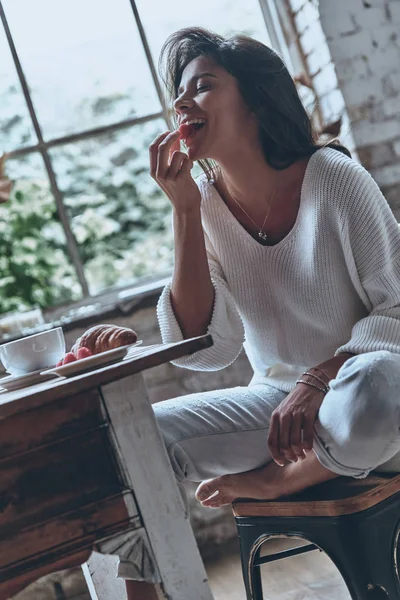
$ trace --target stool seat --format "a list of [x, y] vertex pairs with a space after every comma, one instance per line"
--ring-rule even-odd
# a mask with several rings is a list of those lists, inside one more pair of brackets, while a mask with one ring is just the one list
[[308, 489], [301, 493], [277, 500], [272, 501], [243, 499], [236, 500], [232, 505], [234, 517], [289, 517], [326, 516], [330, 517], [353, 514], [371, 508], [400, 491], [400, 474], [386, 474], [374, 474], [362, 479], [357, 479], [345, 477], [341, 477]]

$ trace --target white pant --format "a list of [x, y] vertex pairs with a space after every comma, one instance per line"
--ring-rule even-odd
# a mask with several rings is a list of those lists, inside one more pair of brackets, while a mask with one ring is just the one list
[[[158, 403], [153, 407], [177, 480], [181, 482], [187, 480], [197, 482], [220, 475], [243, 472], [257, 468], [271, 461], [267, 441], [269, 424], [272, 412], [286, 397], [287, 393], [266, 384], [247, 386], [193, 394]], [[324, 398], [316, 425], [314, 451], [322, 464], [335, 473], [359, 478], [367, 476], [371, 470], [400, 471], [400, 356], [386, 351], [378, 351], [351, 357], [342, 367], [330, 385], [331, 389]], [[130, 534], [130, 542], [125, 541], [123, 553], [121, 549], [121, 536], [102, 545], [102, 552], [120, 554], [119, 576], [128, 579], [144, 579], [157, 582], [156, 568], [151, 567], [143, 574], [143, 543], [139, 543], [136, 532]], [[151, 564], [151, 551], [146, 556], [146, 565]]]

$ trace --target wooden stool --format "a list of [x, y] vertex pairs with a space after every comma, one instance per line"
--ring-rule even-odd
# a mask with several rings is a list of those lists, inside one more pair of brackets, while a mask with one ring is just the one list
[[[400, 532], [400, 474], [380, 474], [357, 480], [343, 477], [314, 487], [299, 494], [277, 501], [261, 501], [240, 499], [233, 504], [233, 510], [239, 534], [243, 574], [248, 600], [263, 600], [260, 570], [260, 565], [313, 550], [323, 550], [331, 559], [341, 573], [353, 600], [400, 600], [399, 568], [397, 551]], [[264, 557], [260, 557], [261, 548], [266, 541], [277, 537], [295, 537], [307, 540], [310, 544]]]

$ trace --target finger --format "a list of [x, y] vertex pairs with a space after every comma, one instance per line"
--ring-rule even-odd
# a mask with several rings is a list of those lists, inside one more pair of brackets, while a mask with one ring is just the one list
[[168, 170], [169, 166], [169, 154], [172, 144], [179, 138], [180, 132], [176, 130], [165, 137], [163, 141], [159, 144], [158, 149], [157, 157], [156, 178], [159, 179], [164, 179]]
[[314, 434], [314, 426], [316, 418], [314, 415], [306, 415], [303, 419], [303, 448], [307, 451], [312, 450], [313, 446]]
[[273, 413], [271, 418], [268, 437], [268, 446], [271, 453], [272, 459], [280, 466], [284, 466], [284, 459], [280, 456], [279, 447], [279, 417], [278, 413]]
[[302, 443], [302, 423], [303, 419], [301, 413], [293, 416], [290, 429], [290, 437], [289, 444], [293, 452], [299, 460], [304, 460], [305, 456]]
[[171, 132], [167, 131], [159, 135], [155, 139], [149, 147], [150, 170], [150, 175], [154, 178], [156, 174], [157, 164], [158, 159], [157, 158], [158, 149], [159, 145], [167, 136]]
[[193, 162], [187, 155], [183, 163], [179, 174], [184, 176], [186, 175], [190, 175], [190, 173], [193, 167]]
[[183, 165], [183, 163], [187, 155], [181, 152], [174, 152], [171, 161], [167, 176], [170, 179], [175, 179], [178, 174], [180, 171]]
[[170, 149], [169, 154], [169, 159], [171, 162], [173, 154], [176, 152], [180, 152], [181, 150], [180, 139], [178, 139], [174, 141]]
[[292, 450], [290, 444], [290, 438], [291, 424], [292, 418], [290, 414], [288, 415], [283, 415], [280, 420], [279, 439], [279, 446], [280, 454], [287, 460], [291, 462], [297, 462], [297, 457]]

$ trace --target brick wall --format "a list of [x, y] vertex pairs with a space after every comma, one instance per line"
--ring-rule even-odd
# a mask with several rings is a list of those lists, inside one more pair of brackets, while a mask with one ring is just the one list
[[318, 0], [285, 0], [286, 10], [289, 14], [303, 58], [304, 67], [311, 80], [315, 94], [322, 125], [334, 122], [340, 117], [342, 118], [342, 129], [340, 137], [343, 144], [347, 146], [356, 157], [356, 151], [351, 129], [350, 122], [342, 92], [340, 88], [329, 46], [320, 19]]
[[299, 37], [322, 111], [326, 114], [344, 109], [359, 160], [369, 170], [380, 186], [396, 216], [400, 220], [400, 18], [400, 0], [318, 0], [288, 0], [299, 32]]

